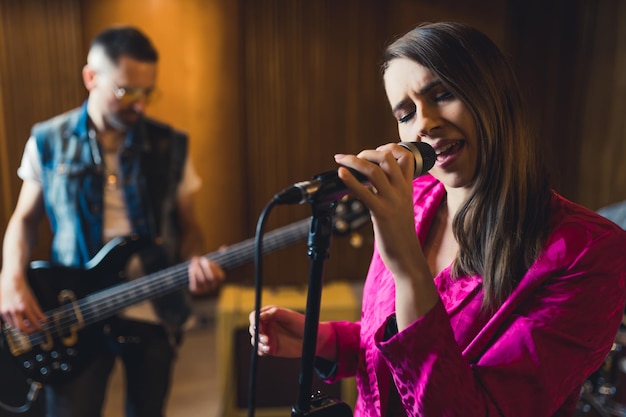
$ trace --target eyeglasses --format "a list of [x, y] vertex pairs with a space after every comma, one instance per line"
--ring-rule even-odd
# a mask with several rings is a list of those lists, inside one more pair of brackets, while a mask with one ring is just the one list
[[155, 89], [134, 88], [130, 88], [118, 87], [112, 80], [110, 82], [113, 88], [112, 90], [114, 95], [121, 103], [126, 104], [131, 104], [136, 102], [142, 99], [145, 99], [147, 103], [151, 103], [155, 101], [160, 95], [159, 91]]

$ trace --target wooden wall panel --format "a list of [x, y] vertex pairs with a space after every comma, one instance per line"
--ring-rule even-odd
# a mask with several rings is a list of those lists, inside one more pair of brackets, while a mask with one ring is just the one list
[[511, 54], [539, 133], [545, 145], [543, 149], [549, 159], [555, 188], [566, 197], [594, 210], [611, 203], [626, 199], [626, 168], [622, 161], [626, 153], [625, 137], [626, 89], [625, 77], [626, 69], [625, 38], [626, 5], [620, 0], [597, 1], [579, 0], [560, 0], [548, 3], [538, 0], [519, 2], [510, 0], [510, 26], [508, 34]]
[[386, 40], [388, 42], [405, 33], [420, 23], [426, 22], [449, 21], [457, 21], [467, 23], [483, 31], [502, 48], [506, 50], [507, 20], [509, 7], [506, 2], [499, 0], [484, 0], [471, 2], [456, 0], [441, 0], [437, 1], [421, 0], [394, 0], [386, 3], [388, 11], [387, 24], [388, 28]]
[[583, 58], [589, 52], [585, 40], [589, 34], [587, 26], [579, 2], [561, 0], [548, 3], [537, 0], [531, 0], [526, 3], [511, 1], [511, 21], [508, 35], [512, 60], [530, 110], [532, 119], [543, 144], [542, 151], [549, 162], [554, 187], [562, 194], [571, 199], [576, 199], [579, 174], [577, 167], [581, 143], [585, 138], [580, 133], [580, 112], [582, 99], [585, 93], [586, 65]]
[[[275, 193], [296, 182], [311, 178], [314, 174], [337, 168], [332, 155], [339, 152], [357, 152], [364, 148], [395, 140], [390, 117], [385, 124], [375, 122], [387, 111], [378, 68], [385, 30], [385, 19], [377, 12], [386, 10], [379, 3], [370, 1], [321, 1], [312, 2], [245, 1], [244, 81], [246, 126], [245, 137], [250, 185], [250, 217], [256, 219], [264, 206]], [[274, 284], [285, 283], [306, 283], [309, 264], [306, 246], [305, 242], [266, 258], [266, 282]], [[369, 262], [371, 243], [358, 250], [350, 247], [346, 238], [334, 237], [332, 241], [326, 276], [328, 280], [362, 277]], [[282, 225], [311, 215], [311, 208], [306, 204], [302, 206], [277, 206], [268, 220], [268, 227]], [[371, 235], [367, 228], [364, 233]]]
[[[0, 149], [2, 153], [0, 171], [2, 191], [2, 220], [0, 224], [0, 232], [3, 237], [6, 225], [15, 205], [21, 182], [15, 174], [32, 124], [74, 107], [84, 96], [80, 75], [81, 61], [80, 54], [80, 22], [78, 1], [69, 0], [54, 0], [43, 2], [35, 0], [14, 1], [10, 0], [0, 0], [0, 112]], [[42, 225], [40, 242], [34, 253], [34, 257], [47, 257], [50, 234], [46, 225]]]
[[[11, 170], [11, 166], [10, 161], [13, 155], [7, 140], [7, 133], [5, 119], [5, 102], [4, 85], [7, 79], [7, 73], [6, 64], [7, 60], [5, 47], [7, 36], [4, 31], [0, 30], [0, 188], [0, 233], [4, 235], [5, 226], [13, 209], [14, 203], [14, 199], [12, 191]], [[0, 263], [2, 258], [0, 251]]]
[[618, 0], [608, 0], [599, 2], [590, 2], [586, 10], [589, 18], [593, 18], [593, 23], [588, 30], [587, 47], [580, 56], [581, 65], [587, 65], [587, 77], [583, 78], [580, 108], [580, 118], [577, 125], [582, 138], [580, 146], [574, 148], [579, 153], [578, 164], [574, 167], [578, 172], [577, 191], [576, 198], [583, 204], [595, 209], [613, 203], [626, 200], [626, 165], [623, 161], [626, 157], [626, 41], [626, 3]]

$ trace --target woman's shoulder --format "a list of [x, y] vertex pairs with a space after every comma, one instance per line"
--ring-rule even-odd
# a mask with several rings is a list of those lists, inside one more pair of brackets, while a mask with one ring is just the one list
[[571, 201], [556, 193], [553, 193], [552, 202], [552, 210], [550, 220], [552, 232], [549, 241], [549, 245], [561, 245], [565, 242], [567, 247], [575, 251], [607, 251], [621, 258], [626, 250], [626, 231], [611, 221], [590, 209]]
[[556, 192], [553, 192], [552, 201], [552, 206], [551, 221], [554, 228], [564, 227], [577, 225], [582, 226], [591, 231], [597, 230], [602, 233], [612, 231], [619, 234], [624, 231], [623, 229], [610, 220], [586, 207], [567, 199]]

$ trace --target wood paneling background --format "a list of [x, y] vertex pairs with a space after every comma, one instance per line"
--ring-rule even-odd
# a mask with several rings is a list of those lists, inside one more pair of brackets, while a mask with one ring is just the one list
[[[30, 127], [35, 122], [79, 105], [86, 96], [79, 77], [91, 36], [110, 24], [128, 23], [141, 27], [153, 40], [160, 53], [159, 87], [163, 98], [148, 109], [148, 113], [190, 133], [192, 158], [205, 186], [196, 198], [196, 209], [209, 251], [253, 236], [259, 214], [272, 195], [287, 186], [334, 167], [333, 153], [352, 152], [398, 139], [382, 86], [379, 63], [385, 45], [421, 21], [462, 20], [483, 30], [497, 42], [510, 57], [527, 94], [535, 120], [552, 160], [556, 188], [568, 197], [593, 209], [626, 198], [626, 173], [620, 161], [624, 153], [624, 28], [625, 12], [621, 0], [557, 0], [547, 5], [542, 1], [386, 0], [133, 0], [0, 0], [0, 180], [2, 197], [0, 227], [2, 234], [14, 205], [20, 182], [15, 174]], [[325, 278], [361, 280], [369, 262], [371, 247], [370, 229], [364, 228], [365, 246], [355, 250], [345, 237], [334, 237]], [[305, 241], [266, 257], [266, 284], [307, 283], [308, 263]], [[268, 230], [311, 215], [309, 206], [277, 206], [269, 217]], [[249, 266], [230, 274], [236, 280], [251, 279], [252, 270]]]
[[624, 161], [626, 152], [626, 3], [618, 0], [591, 2], [586, 15], [594, 17], [588, 23], [588, 35], [583, 53], [576, 56], [579, 62], [584, 62], [586, 69], [581, 97], [578, 103], [580, 111], [579, 135], [580, 139], [578, 170], [575, 199], [580, 202], [591, 207], [601, 206], [626, 199], [626, 165]]
[[[78, 1], [74, 0], [26, 1], [10, 1], [2, 0], [0, 5], [0, 178], [2, 205], [0, 231], [3, 235], [9, 217], [13, 210], [21, 184], [16, 172], [32, 124], [72, 108], [81, 102], [85, 96], [80, 73], [84, 59], [81, 52], [81, 24]], [[34, 256], [47, 257], [49, 236], [47, 225], [42, 225], [40, 243]]]

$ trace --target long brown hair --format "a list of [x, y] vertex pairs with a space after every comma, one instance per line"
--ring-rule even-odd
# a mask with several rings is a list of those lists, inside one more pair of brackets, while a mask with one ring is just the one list
[[551, 194], [547, 169], [535, 136], [527, 121], [517, 80], [501, 51], [487, 36], [475, 29], [461, 23], [441, 22], [420, 25], [389, 45], [383, 57], [383, 72], [387, 68], [390, 61], [397, 58], [408, 58], [431, 70], [454, 95], [464, 102], [473, 115], [479, 138], [479, 160], [471, 194], [454, 218], [453, 229], [459, 245], [459, 251], [452, 270], [454, 276], [477, 274], [482, 275], [484, 291], [483, 307], [491, 309], [502, 303], [539, 255], [549, 230], [549, 222]]

